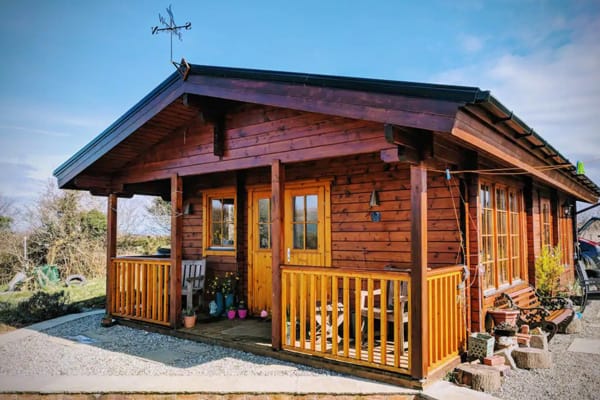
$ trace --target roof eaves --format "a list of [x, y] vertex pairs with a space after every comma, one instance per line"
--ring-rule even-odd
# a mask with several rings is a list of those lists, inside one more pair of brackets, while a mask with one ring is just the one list
[[[570, 160], [564, 156], [558, 151], [547, 141], [538, 134], [516, 115], [498, 100], [487, 90], [487, 97], [482, 95], [480, 99], [474, 102], [474, 104], [487, 103], [491, 105], [508, 117], [525, 132], [529, 135], [533, 136], [536, 140], [540, 141], [549, 151], [572, 165], [569, 171], [574, 178], [582, 182], [579, 183], [586, 187], [597, 196], [600, 196], [600, 187], [586, 176], [577, 174], [576, 168]], [[482, 90], [482, 94], [486, 92]]]
[[180, 75], [176, 72], [174, 72], [155, 88], [108, 127], [66, 161], [59, 166], [53, 171], [53, 175], [60, 180], [60, 176], [65, 174], [73, 165], [97, 145], [108, 138], [124, 123], [133, 115], [148, 104], [151, 101], [180, 79]]

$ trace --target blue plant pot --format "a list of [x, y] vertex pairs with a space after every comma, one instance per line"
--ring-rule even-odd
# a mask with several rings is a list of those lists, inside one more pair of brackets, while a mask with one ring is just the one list
[[225, 309], [225, 305], [223, 293], [219, 292], [218, 292], [216, 293], [215, 294], [215, 301], [217, 305], [216, 315], [218, 316], [223, 314]]

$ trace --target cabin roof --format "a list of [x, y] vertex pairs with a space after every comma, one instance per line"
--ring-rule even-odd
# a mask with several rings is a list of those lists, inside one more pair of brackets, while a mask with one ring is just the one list
[[[443, 104], [444, 110], [472, 105], [481, 111], [496, 123], [501, 123], [510, 128], [514, 138], [528, 141], [531, 147], [537, 149], [550, 165], [567, 165], [566, 171], [574, 181], [596, 197], [600, 196], [600, 188], [585, 175], [578, 175], [575, 166], [524, 122], [487, 91], [474, 87], [350, 77], [251, 69], [196, 65], [190, 65], [190, 71], [185, 82], [176, 71], [89, 143], [56, 169], [54, 173], [61, 188], [70, 188], [74, 178], [94, 164], [131, 135], [154, 115], [171, 107], [173, 115], [181, 115], [185, 110], [172, 108], [173, 102], [187, 93], [191, 93], [233, 101], [245, 101], [253, 96], [247, 94], [241, 97], [229, 96], [227, 86], [216, 92], [194, 90], [204, 84], [203, 79], [224, 79], [254, 82], [255, 86], [250, 85], [245, 88], [246, 92], [251, 92], [255, 88], [260, 88], [261, 83], [283, 84], [303, 88], [337, 89], [354, 93], [364, 93], [382, 97], [381, 104], [389, 100], [389, 96], [400, 96], [404, 98], [427, 99]], [[302, 92], [295, 92], [295, 108], [302, 109], [302, 103], [310, 103], [302, 98]], [[280, 98], [271, 101], [271, 105], [286, 107], [287, 103]], [[366, 101], [377, 102], [372, 95]], [[324, 96], [325, 101], [337, 100]], [[157, 142], [147, 141], [148, 147]], [[307, 107], [306, 111], [315, 111]], [[359, 119], [365, 116], [357, 115]]]

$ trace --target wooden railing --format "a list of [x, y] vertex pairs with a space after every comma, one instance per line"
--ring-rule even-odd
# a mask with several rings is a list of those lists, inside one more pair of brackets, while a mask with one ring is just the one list
[[466, 335], [465, 306], [464, 288], [461, 289], [463, 266], [455, 266], [431, 270], [428, 274], [427, 280], [428, 290], [428, 310], [429, 342], [427, 370], [430, 372], [458, 356], [461, 349], [465, 348]]
[[411, 320], [408, 299], [410, 299], [410, 276], [402, 272], [383, 271], [379, 272], [338, 270], [331, 268], [282, 266], [282, 341], [284, 349], [305, 353], [325, 358], [348, 362], [407, 374], [410, 370], [410, 328]]
[[111, 308], [110, 313], [116, 316], [165, 325], [169, 325], [169, 280], [171, 263], [169, 259], [150, 259], [134, 257], [112, 258], [110, 275], [112, 279], [109, 290]]

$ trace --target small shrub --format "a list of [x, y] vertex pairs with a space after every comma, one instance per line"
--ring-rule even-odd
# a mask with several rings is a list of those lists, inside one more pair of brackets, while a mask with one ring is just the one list
[[17, 312], [23, 323], [43, 321], [78, 311], [77, 307], [68, 304], [69, 297], [63, 290], [55, 293], [50, 293], [39, 291], [28, 299], [21, 302], [17, 305]]
[[536, 285], [537, 289], [542, 295], [549, 296], [556, 294], [560, 283], [560, 277], [564, 269], [562, 262], [562, 256], [560, 246], [556, 246], [555, 248], [547, 247], [543, 247], [541, 255], [535, 260], [535, 269]]

